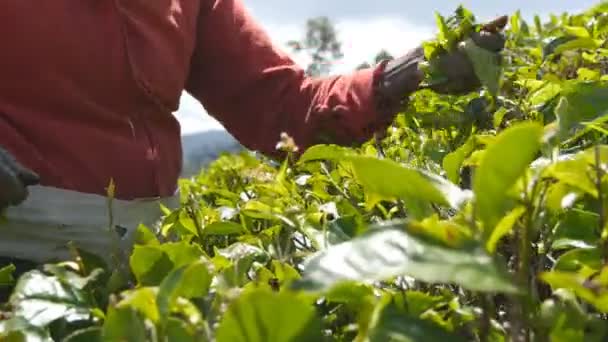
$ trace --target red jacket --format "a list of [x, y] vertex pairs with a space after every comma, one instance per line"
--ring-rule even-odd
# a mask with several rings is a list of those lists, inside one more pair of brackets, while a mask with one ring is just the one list
[[44, 185], [90, 193], [104, 194], [111, 177], [116, 182], [117, 198], [126, 199], [173, 195], [181, 167], [180, 127], [172, 113], [177, 109], [182, 90], [188, 91], [246, 147], [269, 154], [273, 153], [281, 132], [291, 134], [302, 149], [314, 143], [322, 130], [333, 132], [336, 144], [360, 141], [370, 137], [379, 116], [374, 106], [373, 85], [381, 67], [356, 72], [350, 75], [311, 80], [287, 55], [272, 44], [268, 36], [246, 10], [241, 0], [7, 0], [0, 11], [0, 144], [24, 164], [38, 172]]

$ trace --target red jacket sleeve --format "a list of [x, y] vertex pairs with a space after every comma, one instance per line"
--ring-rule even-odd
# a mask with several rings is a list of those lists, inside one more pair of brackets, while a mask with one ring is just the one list
[[213, 0], [201, 10], [198, 25], [196, 47], [192, 60], [191, 70], [186, 90], [201, 102], [209, 114], [221, 122], [228, 131], [246, 147], [272, 156], [281, 133], [285, 132], [293, 138], [301, 150], [320, 142], [321, 137], [326, 134], [332, 137], [329, 142], [345, 145], [362, 142], [371, 137], [377, 126], [378, 116], [375, 105], [373, 90], [382, 66], [354, 72], [352, 74], [314, 79], [306, 76], [303, 70], [287, 54], [271, 43], [269, 36], [252, 17], [241, 0]]

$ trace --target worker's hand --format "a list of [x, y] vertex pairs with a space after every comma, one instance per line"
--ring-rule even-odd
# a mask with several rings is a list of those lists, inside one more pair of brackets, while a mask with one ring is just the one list
[[[446, 81], [430, 86], [431, 89], [439, 93], [456, 95], [473, 91], [481, 86], [481, 82], [476, 75], [471, 62], [464, 51], [459, 50], [439, 57], [438, 64], [440, 71], [447, 79]], [[508, 16], [502, 16], [483, 26], [479, 32], [475, 32], [470, 38], [479, 46], [497, 54], [501, 52], [505, 44], [505, 38], [501, 32], [506, 25], [508, 20]]]
[[2, 210], [9, 206], [14, 206], [23, 202], [29, 194], [27, 188], [29, 186], [39, 184], [39, 177], [37, 174], [21, 165], [12, 155], [2, 148], [0, 146], [0, 210]]

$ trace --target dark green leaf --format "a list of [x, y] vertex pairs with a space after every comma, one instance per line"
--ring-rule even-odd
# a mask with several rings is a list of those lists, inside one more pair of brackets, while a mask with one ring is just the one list
[[602, 82], [570, 81], [563, 87], [562, 96], [556, 109], [555, 110], [559, 125], [561, 137], [566, 137], [570, 134], [572, 129], [580, 127], [581, 123], [594, 120], [604, 115], [608, 114], [608, 83]]
[[407, 342], [415, 342], [419, 341], [438, 342], [455, 341], [453, 342], [468, 341], [464, 337], [453, 334], [428, 321], [406, 315], [403, 311], [398, 309], [394, 304], [388, 304], [381, 309], [376, 325], [372, 328], [369, 338], [370, 342], [400, 341]]
[[502, 70], [500, 63], [500, 55], [476, 45], [472, 39], [468, 39], [461, 43], [461, 49], [464, 50], [471, 61], [476, 75], [481, 82], [488, 90], [493, 95], [497, 95], [499, 87]]
[[233, 222], [227, 221], [221, 221], [219, 222], [215, 222], [205, 226], [203, 230], [203, 235], [225, 235], [242, 234], [246, 232], [242, 225]]
[[323, 291], [342, 281], [354, 281], [369, 282], [385, 280], [401, 275], [407, 275], [422, 281], [433, 283], [447, 283], [460, 285], [470, 290], [500, 292], [512, 292], [516, 291], [504, 269], [480, 248], [452, 249], [428, 243], [412, 236], [404, 231], [406, 222], [394, 222], [376, 227], [365, 234], [348, 242], [333, 246], [325, 251], [315, 254], [305, 264], [302, 279], [294, 283], [296, 288], [314, 291]]
[[14, 283], [13, 272], [15, 271], [16, 267], [12, 264], [9, 265], [1, 268], [0, 269], [0, 286], [11, 285]]
[[198, 336], [197, 331], [184, 322], [175, 318], [169, 318], [167, 328], [166, 327], [167, 342], [205, 342], [208, 341], [201, 336]]

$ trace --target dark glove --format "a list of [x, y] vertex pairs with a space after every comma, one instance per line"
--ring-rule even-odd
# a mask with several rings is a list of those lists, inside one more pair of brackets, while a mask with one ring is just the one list
[[[418, 90], [424, 76], [423, 72], [417, 67], [419, 63], [425, 61], [423, 47], [418, 47], [397, 59], [387, 62], [382, 75], [382, 80], [379, 84], [377, 91], [385, 102], [393, 103], [393, 107], [407, 100], [408, 95]], [[455, 52], [441, 56], [438, 62], [440, 70], [447, 78], [446, 82], [434, 85], [431, 89], [440, 93], [458, 94], [472, 91], [482, 86], [474, 71], [472, 64], [464, 51], [455, 51]], [[499, 32], [505, 27], [508, 17], [503, 16], [483, 26], [481, 32], [476, 32], [470, 37], [477, 45], [490, 51], [498, 53], [504, 48], [506, 38]]]
[[[457, 95], [473, 91], [481, 86], [481, 82], [476, 75], [473, 66], [466, 53], [460, 50], [440, 56], [438, 60], [438, 66], [441, 73], [448, 79], [444, 82], [430, 86], [429, 88], [439, 93]], [[471, 38], [476, 45], [489, 51], [499, 53], [504, 47], [506, 42], [505, 38], [500, 32], [506, 25], [508, 17], [502, 16], [487, 24], [478, 32], [473, 33]]]
[[39, 177], [37, 174], [21, 165], [12, 155], [2, 148], [0, 146], [0, 210], [4, 209], [9, 206], [17, 205], [23, 202], [29, 194], [27, 188], [29, 186], [39, 184]]

